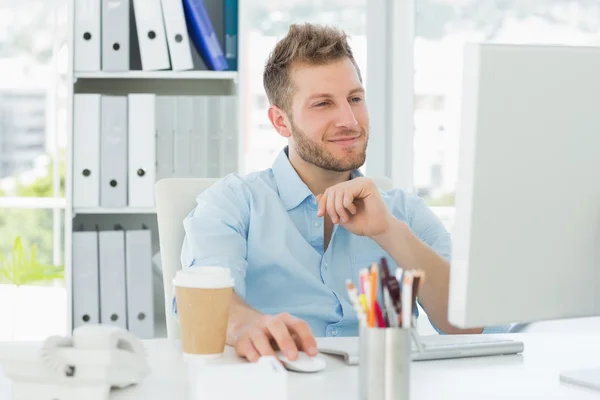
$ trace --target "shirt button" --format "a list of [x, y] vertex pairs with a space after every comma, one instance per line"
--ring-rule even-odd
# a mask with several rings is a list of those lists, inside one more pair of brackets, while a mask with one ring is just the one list
[[326, 261], [324, 264], [324, 268], [327, 269], [328, 268], [328, 264]]
[[314, 223], [314, 227], [318, 227], [317, 228], [321, 226], [321, 221], [317, 221], [315, 222]]
[[337, 336], [338, 332], [339, 331], [335, 328], [334, 327], [331, 331], [331, 333], [333, 336]]

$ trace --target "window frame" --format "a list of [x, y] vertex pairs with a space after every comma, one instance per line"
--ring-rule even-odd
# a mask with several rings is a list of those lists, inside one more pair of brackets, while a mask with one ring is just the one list
[[367, 78], [370, 86], [367, 94], [370, 116], [370, 135], [366, 166], [367, 174], [374, 177], [387, 176], [393, 181], [394, 186], [410, 193], [414, 192], [414, 65], [415, 13], [415, 0], [396, 1], [392, 0], [369, 0], [367, 8]]
[[55, 0], [52, 16], [53, 22], [52, 58], [51, 67], [52, 73], [55, 77], [53, 90], [48, 92], [53, 97], [47, 104], [53, 105], [54, 109], [51, 114], [54, 118], [50, 122], [46, 117], [45, 136], [47, 140], [48, 131], [53, 130], [53, 142], [50, 147], [49, 154], [52, 160], [53, 176], [53, 188], [51, 197], [18, 197], [14, 196], [0, 197], [0, 208], [8, 210], [12, 209], [53, 210], [53, 252], [52, 261], [54, 265], [63, 265], [63, 236], [64, 232], [62, 228], [63, 222], [67, 217], [66, 212], [62, 215], [67, 208], [67, 202], [66, 195], [61, 197], [60, 188], [60, 162], [59, 117], [60, 109], [58, 105], [60, 79], [59, 62], [59, 51], [62, 44], [59, 39], [59, 28], [58, 24], [60, 8], [66, 6], [66, 2], [62, 0]]

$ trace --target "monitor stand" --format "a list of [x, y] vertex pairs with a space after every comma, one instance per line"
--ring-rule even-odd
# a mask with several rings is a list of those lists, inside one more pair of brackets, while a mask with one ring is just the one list
[[560, 374], [560, 381], [567, 383], [577, 385], [596, 390], [600, 391], [600, 368], [595, 369], [580, 370], [570, 371], [566, 371]]

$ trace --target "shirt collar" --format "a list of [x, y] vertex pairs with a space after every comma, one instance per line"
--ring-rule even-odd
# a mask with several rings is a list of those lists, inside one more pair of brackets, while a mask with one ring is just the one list
[[[287, 211], [293, 209], [303, 202], [308, 197], [313, 195], [311, 191], [299, 176], [291, 164], [288, 157], [288, 147], [286, 146], [279, 154], [274, 162], [272, 169], [277, 187], [278, 187], [279, 195]], [[351, 172], [351, 179], [364, 176], [358, 169]]]

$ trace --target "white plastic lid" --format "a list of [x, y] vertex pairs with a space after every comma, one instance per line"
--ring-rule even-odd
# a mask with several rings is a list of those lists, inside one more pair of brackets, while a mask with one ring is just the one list
[[233, 287], [235, 282], [231, 276], [230, 268], [222, 267], [195, 266], [185, 269], [179, 270], [173, 280], [173, 285], [181, 287], [188, 287], [210, 289]]

